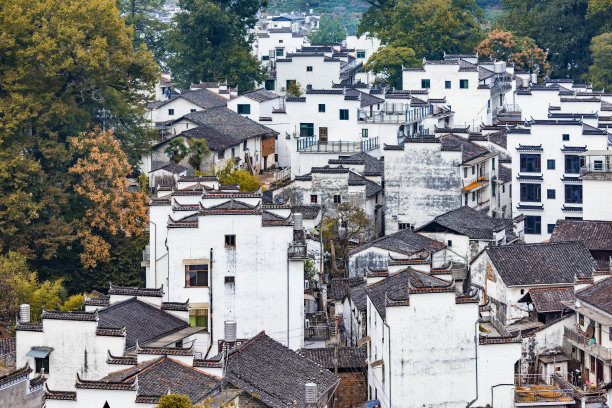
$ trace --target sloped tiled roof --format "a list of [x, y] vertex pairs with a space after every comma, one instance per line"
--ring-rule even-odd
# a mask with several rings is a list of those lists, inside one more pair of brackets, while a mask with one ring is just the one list
[[536, 310], [539, 313], [556, 312], [563, 311], [567, 309], [561, 302], [564, 301], [574, 301], [574, 287], [564, 287], [562, 288], [551, 288], [533, 289], [529, 290], [529, 294]]
[[464, 206], [459, 208], [438, 216], [431, 222], [418, 229], [419, 232], [436, 232], [441, 227], [455, 232], [461, 235], [465, 235], [472, 239], [493, 239], [494, 235], [493, 232], [501, 229], [512, 230], [512, 219], [495, 218], [491, 217], [468, 206]]
[[176, 99], [181, 98], [186, 100], [202, 108], [206, 109], [223, 106], [226, 106], [228, 100], [206, 89], [196, 89], [198, 90], [188, 91], [182, 94], [174, 94], [169, 100], [159, 101], [155, 101], [148, 105], [148, 109], [157, 109]]
[[253, 100], [257, 102], [262, 102], [274, 99], [279, 98], [279, 95], [273, 92], [261, 88], [255, 90], [247, 92], [241, 95]]
[[440, 139], [442, 146], [442, 150], [458, 151], [462, 151], [462, 161], [465, 162], [474, 159], [487, 153], [490, 151], [462, 137], [452, 134], [441, 136]]
[[446, 245], [442, 243], [415, 232], [409, 229], [404, 229], [392, 234], [375, 239], [365, 244], [350, 251], [349, 256], [358, 253], [371, 247], [375, 247], [404, 254], [409, 255], [422, 251], [436, 252], [446, 247]]
[[140, 301], [135, 298], [131, 298], [122, 302], [117, 303], [103, 309], [98, 310], [99, 319], [98, 324], [98, 328], [118, 328], [125, 327], [126, 331], [126, 348], [131, 348], [135, 346], [137, 341], [142, 344], [169, 334], [189, 326], [187, 322], [180, 319], [171, 314], [153, 306], [145, 302]]
[[498, 177], [503, 183], [507, 183], [512, 181], [512, 170], [506, 166], [500, 165], [498, 171]]
[[602, 310], [609, 314], [612, 314], [612, 278], [610, 277], [598, 282], [576, 293], [577, 298]]
[[333, 159], [329, 160], [329, 164], [344, 164], [348, 165], [353, 164], [364, 164], [364, 175], [369, 176], [384, 176], [384, 162], [366, 153], [362, 152], [350, 156], [346, 158]]
[[334, 359], [337, 359], [337, 365], [339, 369], [365, 369], [367, 366], [367, 351], [365, 347], [339, 347], [336, 354], [336, 350], [332, 347], [326, 348], [314, 348], [308, 349], [304, 348], [298, 351], [301, 355], [330, 370], [335, 369]]
[[322, 208], [318, 205], [305, 205], [301, 206], [292, 206], [290, 211], [294, 214], [297, 213], [301, 213], [304, 219], [309, 220], [316, 219], [320, 212]]
[[341, 301], [351, 288], [361, 285], [365, 283], [364, 279], [360, 277], [354, 277], [350, 278], [332, 278], [330, 285], [330, 294], [332, 299], [337, 301]]
[[367, 299], [366, 301], [367, 296], [365, 290], [366, 285], [364, 284], [351, 288], [346, 296], [350, 298], [355, 305], [357, 309], [361, 311], [365, 311], [367, 307]]
[[386, 319], [386, 314], [387, 300], [394, 302], [403, 302], [408, 305], [410, 292], [443, 291], [455, 292], [452, 283], [413, 269], [408, 268], [370, 285], [366, 286], [365, 290], [367, 295], [382, 318]]
[[351, 185], [365, 185], [366, 189], [366, 197], [368, 198], [372, 197], [382, 191], [382, 187], [378, 184], [356, 173], [349, 171], [348, 184]]
[[130, 384], [138, 376], [138, 397], [146, 397], [150, 403], [157, 403], [160, 397], [169, 393], [174, 393], [188, 396], [193, 404], [201, 402], [210, 394], [222, 387], [222, 379], [167, 357], [160, 357], [127, 369], [112, 373], [101, 379], [99, 383], [119, 384], [118, 383]]
[[558, 220], [551, 236], [550, 242], [573, 241], [579, 241], [584, 243], [589, 250], [593, 251], [597, 250], [612, 251], [612, 221], [578, 220]]
[[487, 247], [486, 251], [506, 286], [574, 284], [576, 279], [587, 279], [592, 278], [594, 270], [594, 260], [584, 244], [577, 242], [525, 244]]
[[314, 382], [317, 386], [317, 398], [319, 399], [339, 383], [339, 379], [334, 374], [319, 365], [282, 345], [262, 332], [246, 343], [230, 351], [227, 363], [225, 380], [248, 393], [271, 408], [285, 408], [289, 406], [299, 408], [305, 407], [304, 385], [308, 382]]

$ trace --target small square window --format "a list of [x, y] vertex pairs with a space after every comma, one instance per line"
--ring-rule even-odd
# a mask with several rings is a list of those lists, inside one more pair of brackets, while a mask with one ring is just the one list
[[467, 89], [469, 88], [469, 84], [467, 79], [462, 79], [459, 81], [460, 89]]
[[336, 204], [340, 204], [341, 202], [341, 195], [334, 195], [333, 198], [333, 202]]
[[225, 247], [235, 247], [236, 243], [236, 236], [234, 235], [225, 235]]
[[339, 112], [339, 119], [342, 120], [349, 120], [349, 110], [347, 109], [340, 109]]
[[364, 59], [365, 57], [365, 53], [366, 55], [365, 51], [357, 51], [356, 54], [357, 54], [357, 58], [360, 59]]
[[429, 89], [430, 87], [430, 79], [422, 79], [421, 82], [421, 88], [425, 89]]
[[283, 39], [279, 39], [279, 43], [283, 43], [285, 41]]
[[311, 72], [313, 71], [313, 67], [311, 66], [307, 66], [306, 69], [307, 72]]
[[556, 193], [555, 189], [547, 189], [547, 199], [555, 199], [556, 197]]
[[449, 80], [445, 81], [445, 89], [451, 89], [451, 81], [447, 81]]
[[317, 204], [318, 200], [318, 196], [315, 194], [311, 194], [310, 197], [310, 202], [313, 204]]
[[207, 332], [208, 326], [208, 309], [204, 308], [190, 308], [189, 313], [189, 325], [193, 327], [203, 327]]
[[547, 169], [552, 170], [556, 169], [555, 168], [555, 160], [553, 159], [548, 159], [547, 162]]
[[362, 137], [364, 138], [368, 138], [368, 129], [362, 129]]
[[312, 84], [307, 84], [306, 87], [307, 90], [312, 90]]
[[325, 104], [318, 104], [318, 112], [323, 113], [326, 111], [325, 108]]
[[44, 371], [45, 375], [49, 373], [49, 356], [47, 355], [46, 357], [42, 358], [35, 358], [35, 372], [39, 373], [43, 371]]
[[284, 49], [282, 48], [277, 48], [276, 51], [276, 56], [278, 57], [280, 56], [281, 58], [284, 54]]
[[568, 134], [562, 134], [562, 140], [565, 141], [569, 141], [570, 139], [570, 135]]
[[547, 231], [550, 235], [552, 233], [555, 227], [555, 224], [548, 224], [547, 227]]
[[265, 89], [268, 90], [273, 91], [275, 88], [275, 81], [270, 79], [265, 81]]
[[262, 55], [262, 60], [265, 61], [269, 61], [269, 55], [264, 55], [263, 57]]
[[447, 245], [448, 247], [452, 247], [452, 240], [448, 240], [447, 243]]
[[235, 276], [225, 276], [224, 281], [227, 284], [231, 284], [235, 283]]
[[173, 116], [174, 114], [174, 109], [168, 109], [168, 114], [169, 116]]
[[398, 223], [398, 229], [401, 230], [406, 230], [411, 229], [411, 224], [409, 223]]
[[237, 107], [237, 113], [240, 114], [250, 114], [251, 112], [250, 108], [250, 104], [238, 104]]

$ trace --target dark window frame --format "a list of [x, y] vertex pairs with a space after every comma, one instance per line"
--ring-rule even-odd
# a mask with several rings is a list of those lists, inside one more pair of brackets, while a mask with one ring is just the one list
[[237, 104], [237, 113], [240, 114], [250, 114], [251, 112], [251, 105], [249, 104]]
[[224, 237], [224, 246], [227, 248], [235, 248], [236, 246], [236, 235], [234, 234], [226, 234]]
[[339, 109], [339, 120], [349, 120], [349, 110], [347, 109]]
[[525, 217], [524, 224], [524, 233], [527, 234], [532, 234], [537, 235], [541, 234], [541, 216], [535, 216], [529, 215]]
[[524, 173], [541, 173], [541, 154], [520, 154], [519, 172]]
[[209, 264], [190, 264], [185, 266], [185, 288], [202, 287], [208, 287], [209, 283], [209, 278], [208, 274], [209, 270]]

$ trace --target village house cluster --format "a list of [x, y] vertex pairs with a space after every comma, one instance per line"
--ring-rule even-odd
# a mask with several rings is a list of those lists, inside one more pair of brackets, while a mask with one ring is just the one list
[[[361, 68], [381, 43], [375, 38], [350, 36], [340, 44], [310, 44], [306, 35], [318, 26], [319, 16], [310, 13], [262, 16], [254, 31], [253, 53], [268, 68], [268, 79], [252, 91], [241, 93], [224, 83], [200, 82], [182, 90], [164, 73], [146, 114], [158, 137], [140, 166], [151, 188], [149, 242], [143, 254], [146, 288], [109, 286], [108, 291], [87, 296], [82, 312], [43, 311], [41, 321], [31, 321], [29, 304], [21, 306], [14, 340], [0, 342], [0, 356], [16, 368], [0, 378], [0, 406], [63, 408], [155, 407], [164, 394], [186, 394], [192, 403], [220, 407], [231, 402], [240, 407], [394, 407], [559, 407], [604, 408], [612, 394], [612, 129], [612, 95], [566, 79], [542, 81], [503, 62], [484, 61], [477, 55], [445, 55], [442, 60], [423, 60], [421, 67], [402, 69], [402, 89], [376, 87], [375, 76]], [[348, 207], [361, 212], [371, 225], [362, 235], [351, 239], [343, 260], [325, 246], [321, 230]], [[222, 184], [216, 172], [229, 164], [267, 181], [256, 191], [241, 191], [239, 185]], [[191, 152], [175, 159], [167, 148], [178, 140], [187, 149], [194, 140], [205, 140], [210, 150], [194, 168]], [[346, 235], [353, 225], [344, 220], [334, 227], [332, 239]]]

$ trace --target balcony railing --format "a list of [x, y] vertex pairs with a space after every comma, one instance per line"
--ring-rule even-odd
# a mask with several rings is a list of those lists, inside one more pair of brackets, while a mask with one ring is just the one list
[[489, 173], [485, 173], [480, 176], [475, 178], [469, 179], [466, 182], [464, 179], [464, 185], [463, 189], [467, 191], [473, 190], [475, 188], [480, 186], [481, 185], [488, 183], [489, 179]]
[[407, 104], [384, 104], [384, 110], [375, 111], [371, 112], [366, 109], [358, 109], [358, 121], [361, 123], [379, 123], [402, 124], [418, 121], [428, 117], [431, 113], [431, 105], [411, 107]]
[[313, 137], [304, 137], [297, 140], [297, 152], [314, 153], [354, 153], [367, 152], [379, 148], [379, 141], [378, 137], [370, 138], [357, 142], [333, 141], [323, 143]]
[[307, 247], [305, 244], [291, 243], [288, 249], [288, 257], [291, 259], [304, 259], [308, 257], [307, 251]]
[[568, 405], [574, 403], [574, 390], [572, 386], [568, 384], [560, 385], [552, 375], [533, 374], [529, 375], [519, 375], [515, 376], [515, 392], [514, 394], [515, 406], [531, 406]]
[[608, 173], [612, 172], [612, 165], [603, 160], [602, 161], [589, 164], [580, 168], [580, 176], [590, 173]]
[[278, 182], [287, 179], [291, 177], [291, 169], [292, 168], [288, 167], [284, 169], [274, 173], [274, 182]]
[[608, 362], [612, 362], [612, 349], [607, 348], [600, 345], [596, 343], [594, 344], [589, 344], [590, 339], [583, 335], [571, 329], [566, 327], [564, 330], [564, 335], [572, 344], [602, 360]]

